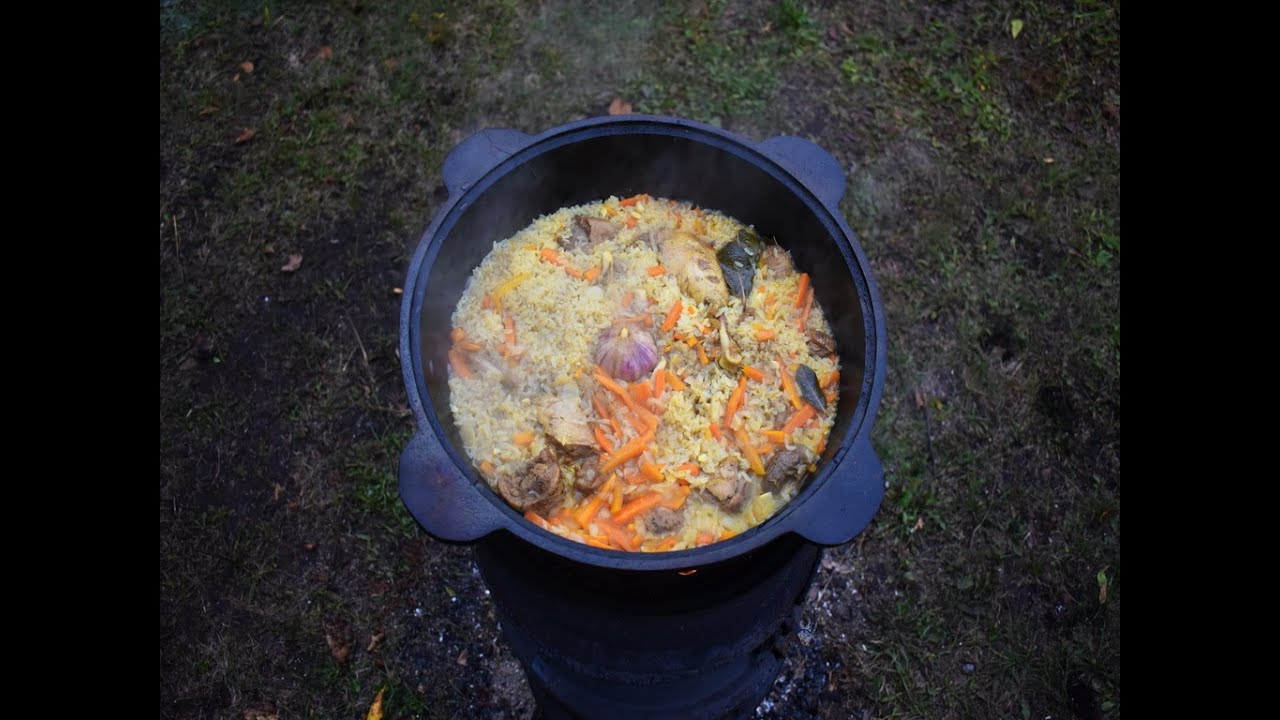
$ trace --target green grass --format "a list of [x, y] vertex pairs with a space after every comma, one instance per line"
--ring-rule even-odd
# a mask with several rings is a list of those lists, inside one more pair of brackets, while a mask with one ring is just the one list
[[[169, 1], [161, 4], [160, 358], [161, 380], [161, 716], [222, 719], [271, 705], [285, 718], [362, 717], [380, 687], [389, 718], [520, 717], [529, 706], [466, 550], [425, 539], [399, 503], [395, 477], [397, 455], [413, 431], [401, 383], [396, 323], [408, 254], [440, 202], [440, 163], [454, 143], [485, 126], [534, 131], [604, 111], [616, 95], [643, 111], [712, 122], [757, 139], [783, 133], [810, 137], [836, 156], [849, 181], [841, 209], [867, 251], [886, 306], [890, 369], [873, 441], [886, 467], [887, 496], [874, 522], [853, 544], [830, 551], [803, 616], [812, 638], [787, 656], [789, 693], [776, 692], [772, 718], [1120, 717], [1119, 380], [1120, 376], [1119, 5], [1104, 3], [827, 3], [775, 0], [675, 4], [440, 0], [330, 5]], [[335, 660], [325, 635], [350, 645], [347, 661]], [[279, 270], [294, 252], [305, 257], [295, 274]], [[232, 142], [247, 127], [257, 132], [249, 143]]]

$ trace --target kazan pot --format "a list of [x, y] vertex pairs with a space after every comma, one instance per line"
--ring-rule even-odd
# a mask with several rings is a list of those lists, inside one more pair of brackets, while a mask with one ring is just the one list
[[[884, 311], [864, 252], [838, 210], [846, 179], [833, 157], [808, 140], [783, 135], [756, 143], [715, 127], [676, 118], [632, 115], [581, 120], [534, 135], [504, 129], [482, 131], [464, 140], [444, 160], [443, 177], [449, 196], [423, 236], [408, 268], [400, 322], [400, 358], [417, 430], [399, 460], [401, 499], [427, 533], [442, 541], [473, 544], [476, 563], [492, 595], [505, 638], [523, 665], [546, 717], [671, 718], [737, 717], [750, 712], [767, 694], [823, 547], [847, 543], [869, 523], [883, 498], [883, 469], [869, 441], [887, 370]], [[451, 413], [447, 372], [452, 314], [472, 272], [493, 248], [538, 217], [568, 206], [640, 193], [683, 200], [728, 214], [789, 250], [798, 268], [809, 273], [816, 298], [830, 322], [841, 360], [836, 419], [825, 450], [806, 486], [769, 520], [726, 541], [690, 550], [659, 553], [629, 553], [586, 546], [534, 527], [492, 491], [469, 462]]]

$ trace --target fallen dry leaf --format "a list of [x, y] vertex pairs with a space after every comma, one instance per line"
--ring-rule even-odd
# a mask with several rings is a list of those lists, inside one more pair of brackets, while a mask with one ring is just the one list
[[245, 61], [238, 66], [241, 71], [246, 74], [252, 74], [255, 68], [254, 64], [250, 61]]
[[291, 273], [296, 271], [302, 266], [303, 256], [300, 254], [290, 254], [287, 263], [281, 267], [281, 271], [284, 272]]
[[243, 720], [279, 720], [279, 713], [273, 706], [268, 704], [264, 708], [260, 709], [255, 708], [247, 709], [242, 714]]
[[212, 114], [217, 112], [220, 109], [216, 106], [209, 105], [203, 108], [198, 112], [198, 116], [204, 117]]
[[621, 97], [615, 97], [608, 108], [608, 114], [613, 115], [630, 114], [634, 107], [628, 102], [624, 101]]
[[925, 408], [925, 396], [923, 392], [919, 390], [917, 390], [914, 395], [914, 399], [917, 407], [920, 408]]
[[253, 139], [256, 135], [256, 130], [251, 128], [247, 128], [235, 138], [234, 143], [237, 144], [243, 144]]
[[329, 46], [323, 46], [318, 50], [317, 56], [321, 59], [327, 60], [331, 59], [333, 55], [333, 49]]
[[240, 80], [241, 74], [238, 72], [233, 76], [232, 81], [238, 83]]
[[464, 666], [468, 665], [468, 652], [464, 649], [459, 655], [456, 660], [457, 664]]
[[335, 660], [340, 663], [344, 663], [348, 660], [350, 653], [350, 646], [342, 643], [331, 634], [326, 632], [325, 639], [327, 644]]
[[367, 647], [367, 652], [372, 652], [385, 637], [385, 633], [373, 633], [371, 637], [370, 641]]
[[383, 715], [382, 706], [382, 699], [385, 688], [379, 689], [379, 691], [367, 714], [366, 720], [382, 720]]

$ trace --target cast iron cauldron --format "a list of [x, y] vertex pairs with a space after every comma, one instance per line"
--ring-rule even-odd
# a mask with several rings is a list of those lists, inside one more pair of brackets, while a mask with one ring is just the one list
[[[442, 177], [450, 195], [417, 246], [407, 275], [400, 324], [402, 370], [418, 430], [400, 457], [401, 499], [426, 532], [441, 540], [476, 544], [476, 561], [497, 605], [507, 640], [522, 661], [545, 714], [566, 717], [718, 717], [746, 712], [762, 699], [778, 670], [776, 645], [814, 573], [822, 547], [848, 542], [869, 523], [883, 496], [883, 470], [869, 440], [886, 373], [885, 318], [865, 255], [837, 208], [846, 181], [835, 159], [808, 140], [783, 136], [755, 143], [714, 127], [679, 119], [636, 115], [580, 120], [534, 136], [511, 130], [485, 130], [465, 140], [445, 159]], [[498, 241], [507, 238], [542, 214], [580, 203], [641, 193], [690, 201], [728, 214], [780, 243], [810, 275], [816, 299], [827, 313], [842, 361], [836, 419], [827, 448], [807, 486], [766, 522], [729, 540], [677, 553], [631, 553], [593, 548], [547, 533], [527, 522], [492, 491], [468, 461], [450, 411], [447, 376], [450, 318], [471, 273]]]

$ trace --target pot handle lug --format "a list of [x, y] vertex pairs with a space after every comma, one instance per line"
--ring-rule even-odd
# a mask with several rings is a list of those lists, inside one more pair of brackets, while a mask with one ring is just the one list
[[442, 170], [443, 180], [451, 196], [459, 194], [469, 188], [487, 172], [530, 143], [532, 136], [514, 129], [487, 129], [471, 135], [452, 149], [445, 159]]
[[811, 141], [796, 136], [775, 136], [759, 144], [760, 150], [783, 166], [812, 191], [829, 209], [836, 210], [846, 188], [846, 178], [840, 165], [830, 153]]
[[841, 545], [850, 541], [870, 523], [882, 501], [884, 493], [884, 474], [883, 467], [868, 438], [860, 437], [848, 451], [840, 465], [819, 490], [794, 512], [791, 520], [794, 532], [816, 544], [827, 546]]
[[469, 478], [457, 471], [439, 442], [428, 432], [419, 431], [410, 441], [401, 454], [398, 473], [400, 497], [410, 513], [427, 533], [440, 540], [452, 542], [472, 542], [506, 525], [506, 518], [479, 490]]

